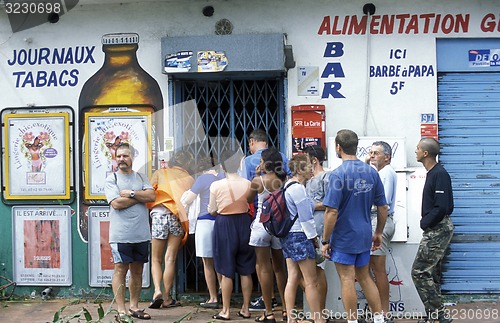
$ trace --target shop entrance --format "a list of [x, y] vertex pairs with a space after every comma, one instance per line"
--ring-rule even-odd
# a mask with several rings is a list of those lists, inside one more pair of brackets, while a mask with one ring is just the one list
[[[269, 146], [273, 146], [285, 152], [284, 137], [285, 121], [284, 77], [267, 77], [247, 79], [235, 77], [215, 80], [195, 79], [172, 79], [172, 85], [174, 96], [174, 104], [179, 104], [174, 110], [172, 119], [175, 124], [173, 128], [175, 141], [183, 143], [183, 147], [191, 151], [195, 156], [204, 155], [211, 155], [217, 160], [221, 152], [227, 149], [241, 148], [245, 155], [249, 155], [248, 146], [248, 135], [253, 129], [260, 128], [266, 130], [268, 134]], [[195, 256], [194, 235], [189, 239], [180, 256], [178, 266], [180, 266], [177, 288], [179, 292], [191, 292], [206, 291], [202, 261]], [[192, 100], [191, 104], [180, 104]]]
[[500, 174], [500, 165], [498, 161], [500, 146], [498, 139], [500, 135], [500, 106], [500, 64], [490, 60], [500, 48], [500, 39], [470, 40], [456, 40], [439, 40], [438, 45], [438, 107], [439, 139], [441, 146], [440, 161], [450, 174], [452, 181], [455, 207], [452, 217], [455, 227], [455, 233], [443, 265], [443, 293], [452, 294], [498, 294], [500, 290], [500, 261], [494, 255], [500, 254], [500, 204], [498, 198], [498, 190]]

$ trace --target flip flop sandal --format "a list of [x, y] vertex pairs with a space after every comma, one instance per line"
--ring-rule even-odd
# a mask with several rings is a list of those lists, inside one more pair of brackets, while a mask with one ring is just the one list
[[129, 309], [129, 312], [131, 316], [135, 318], [147, 320], [151, 319], [151, 316], [147, 313], [146, 313], [144, 309], [135, 311], [131, 309]]
[[181, 303], [173, 299], [172, 298], [172, 302], [171, 303], [166, 305], [164, 304], [163, 303], [162, 308], [169, 308], [181, 306]]
[[164, 300], [161, 298], [156, 298], [158, 299], [153, 299], [150, 304], [149, 307], [149, 308], [153, 309], [157, 309], [161, 308], [162, 305]]
[[275, 315], [272, 313], [268, 314], [265, 314], [262, 316], [257, 317], [255, 320], [255, 322], [264, 323], [276, 323], [276, 319], [274, 318], [270, 319], [269, 317]]
[[240, 312], [242, 311], [238, 311], [237, 313], [237, 317], [238, 316], [244, 319], [250, 319], [251, 317], [251, 315], [246, 316], [242, 313]]
[[230, 318], [228, 318], [224, 317], [219, 314], [216, 314], [211, 317], [216, 320], [230, 321]]

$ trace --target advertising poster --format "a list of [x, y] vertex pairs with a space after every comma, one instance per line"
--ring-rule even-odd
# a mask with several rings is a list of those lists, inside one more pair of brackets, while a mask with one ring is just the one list
[[150, 136], [151, 122], [150, 113], [134, 112], [129, 112], [125, 113], [114, 113], [110, 114], [96, 113], [85, 113], [85, 139], [86, 145], [85, 149], [86, 153], [85, 168], [85, 199], [105, 199], [105, 178], [111, 173], [117, 171], [116, 149], [120, 144], [127, 143], [131, 145], [134, 149], [133, 170], [149, 175], [152, 152], [151, 151], [151, 140]]
[[5, 143], [7, 152], [5, 156], [5, 195], [5, 199], [70, 199], [70, 168], [69, 117], [68, 113], [46, 113], [44, 114], [11, 114], [5, 115]]
[[[88, 245], [89, 251], [89, 262], [90, 266], [89, 279], [89, 285], [92, 287], [102, 287], [111, 286], [114, 266], [111, 248], [109, 244], [109, 206], [91, 206], [88, 208], [89, 220], [89, 241]], [[149, 287], [150, 283], [150, 264], [146, 263], [144, 266], [142, 283], [142, 287]], [[126, 280], [128, 285], [129, 274], [128, 272]]]
[[14, 281], [19, 285], [53, 285], [68, 286], [72, 284], [71, 267], [71, 208], [67, 206], [34, 206], [26, 207], [14, 206], [12, 210], [13, 222], [13, 235]]
[[224, 70], [228, 64], [228, 60], [224, 52], [220, 51], [198, 51], [197, 54], [198, 72], [220, 72]]

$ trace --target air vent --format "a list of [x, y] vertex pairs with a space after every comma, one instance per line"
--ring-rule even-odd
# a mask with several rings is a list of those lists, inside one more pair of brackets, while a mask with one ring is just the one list
[[229, 20], [224, 18], [215, 23], [215, 34], [220, 35], [228, 35], [232, 34], [233, 29], [233, 25], [232, 24]]

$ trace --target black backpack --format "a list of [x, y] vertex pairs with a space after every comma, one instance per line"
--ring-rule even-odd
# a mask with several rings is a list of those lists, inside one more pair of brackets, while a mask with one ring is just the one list
[[268, 233], [279, 238], [284, 238], [289, 232], [298, 217], [297, 213], [293, 218], [293, 220], [286, 204], [285, 192], [288, 187], [294, 184], [299, 184], [295, 181], [288, 184], [284, 187], [269, 194], [263, 202], [260, 217], [260, 221]]

